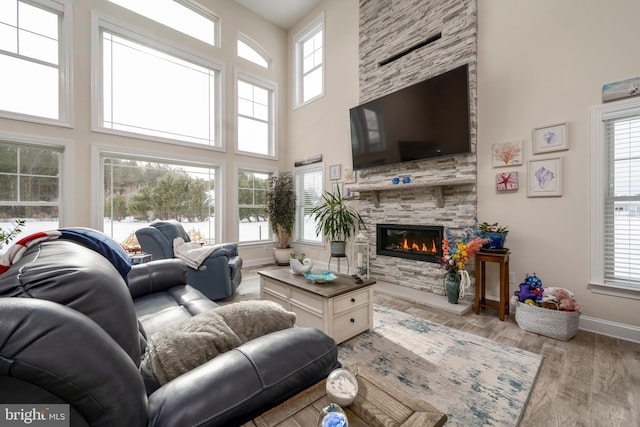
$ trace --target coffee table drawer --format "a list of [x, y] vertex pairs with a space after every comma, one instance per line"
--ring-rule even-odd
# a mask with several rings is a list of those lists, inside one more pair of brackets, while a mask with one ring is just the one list
[[336, 317], [333, 321], [334, 340], [339, 343], [360, 333], [370, 329], [371, 325], [369, 323], [369, 306], [365, 305], [355, 310]]
[[289, 296], [290, 287], [286, 285], [270, 279], [263, 278], [261, 282], [261, 291], [268, 291], [269, 294], [279, 296], [280, 298], [287, 299]]
[[324, 299], [322, 297], [314, 295], [310, 293], [296, 289], [291, 289], [290, 300], [292, 304], [295, 304], [303, 307], [309, 311], [314, 312], [322, 316], [323, 314]]
[[339, 314], [352, 309], [363, 304], [369, 304], [370, 298], [370, 293], [368, 288], [361, 290], [344, 295], [335, 298], [334, 305], [334, 314], [338, 315]]

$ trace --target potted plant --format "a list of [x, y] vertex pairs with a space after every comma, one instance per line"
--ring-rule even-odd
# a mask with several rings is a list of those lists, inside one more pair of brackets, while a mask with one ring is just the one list
[[17, 236], [22, 230], [22, 228], [25, 224], [25, 219], [16, 219], [13, 225], [5, 230], [0, 227], [0, 249], [3, 244], [9, 244], [11, 240]]
[[478, 235], [483, 238], [490, 239], [483, 246], [484, 249], [489, 249], [502, 250], [504, 247], [504, 242], [507, 236], [509, 230], [507, 226], [501, 226], [497, 223], [490, 224], [486, 222], [481, 222], [483, 223], [478, 224]]
[[346, 240], [350, 238], [356, 232], [359, 227], [365, 227], [364, 222], [359, 213], [351, 207], [347, 206], [347, 202], [354, 199], [353, 197], [346, 197], [342, 195], [339, 188], [334, 193], [326, 191], [323, 194], [323, 203], [311, 209], [311, 213], [316, 223], [316, 233], [324, 235], [326, 240], [330, 242], [331, 256], [344, 256], [346, 252]]
[[278, 246], [275, 249], [276, 262], [281, 265], [288, 265], [290, 249], [288, 249], [295, 221], [296, 201], [296, 196], [293, 175], [289, 172], [282, 172], [276, 175], [272, 175], [269, 179], [269, 183], [265, 198], [265, 211], [268, 217], [273, 232], [278, 242]]

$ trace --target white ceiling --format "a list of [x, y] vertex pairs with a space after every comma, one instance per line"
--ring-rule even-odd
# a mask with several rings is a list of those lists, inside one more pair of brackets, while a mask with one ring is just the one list
[[258, 15], [286, 30], [288, 30], [313, 8], [322, 1], [320, 0], [234, 0], [239, 4], [249, 9]]

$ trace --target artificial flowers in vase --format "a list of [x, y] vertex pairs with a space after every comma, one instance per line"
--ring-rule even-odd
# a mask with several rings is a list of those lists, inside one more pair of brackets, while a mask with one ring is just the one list
[[476, 236], [472, 230], [466, 230], [463, 237], [456, 239], [451, 230], [446, 228], [442, 244], [442, 252], [441, 265], [447, 272], [444, 279], [444, 285], [448, 300], [452, 304], [457, 304], [459, 299], [464, 297], [466, 292], [471, 284], [470, 278], [468, 272], [464, 267], [471, 257], [479, 251], [488, 239]]

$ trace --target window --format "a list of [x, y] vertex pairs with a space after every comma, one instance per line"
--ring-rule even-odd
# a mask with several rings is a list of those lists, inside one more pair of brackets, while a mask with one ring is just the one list
[[[23, 227], [19, 239], [34, 232], [58, 228], [61, 209], [62, 165], [62, 148], [34, 145], [28, 145], [6, 141], [3, 137], [0, 141], [0, 227], [4, 228], [11, 226], [15, 219], [25, 219], [27, 224]], [[6, 250], [9, 246], [3, 246], [0, 241], [0, 248]]]
[[275, 85], [238, 73], [237, 82], [237, 143], [238, 151], [248, 153], [271, 157], [275, 157], [274, 134], [274, 95]]
[[237, 55], [264, 68], [270, 68], [271, 60], [268, 55], [254, 43], [249, 40], [245, 37], [240, 34], [237, 43]]
[[239, 242], [245, 243], [250, 242], [271, 242], [273, 239], [268, 219], [265, 213], [265, 197], [268, 186], [268, 181], [273, 172], [269, 172], [246, 169], [239, 169], [237, 176], [239, 229]]
[[162, 161], [155, 159], [145, 159], [120, 155], [106, 155], [102, 157], [103, 176], [104, 232], [119, 242], [124, 242], [132, 233], [156, 220], [178, 220], [193, 240], [208, 243], [216, 243], [216, 208], [215, 188], [217, 168], [204, 165]]
[[187, 0], [178, 1], [172, 0], [108, 0], [114, 3], [185, 34], [200, 40], [214, 46], [218, 45], [217, 41], [218, 37], [218, 18], [195, 3]]
[[323, 37], [324, 15], [320, 15], [304, 30], [296, 37], [294, 42], [295, 50], [295, 105], [300, 106], [317, 98], [323, 95], [324, 89], [324, 60]]
[[5, 117], [47, 122], [70, 124], [71, 80], [71, 7], [68, 0], [41, 0], [28, 2], [20, 0], [2, 0], [0, 4], [0, 110]]
[[640, 100], [636, 98], [593, 107], [592, 112], [592, 175], [591, 180], [592, 202], [592, 227], [591, 246], [592, 266], [590, 286], [594, 292], [640, 299]]
[[296, 228], [295, 232], [296, 240], [311, 243], [321, 243], [323, 239], [322, 235], [316, 235], [316, 223], [311, 215], [311, 210], [322, 201], [323, 185], [323, 164], [314, 164], [312, 165], [296, 168], [295, 173], [296, 196], [297, 196]]
[[167, 45], [163, 45], [126, 30], [101, 22], [99, 41], [101, 54], [99, 69], [100, 78], [98, 130], [120, 133], [124, 132], [145, 135], [168, 142], [180, 141], [221, 148], [221, 93], [220, 88], [221, 74], [219, 66]]

